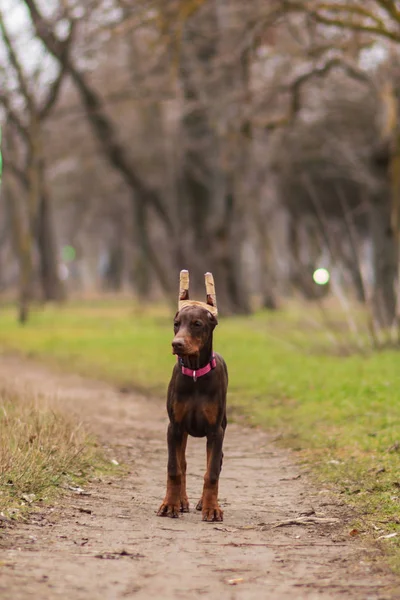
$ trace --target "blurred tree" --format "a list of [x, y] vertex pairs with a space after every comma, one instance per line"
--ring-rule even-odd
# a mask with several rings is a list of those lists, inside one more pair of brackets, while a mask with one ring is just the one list
[[[375, 275], [374, 302], [376, 316], [383, 325], [390, 326], [396, 322], [400, 324], [400, 150], [400, 89], [397, 82], [394, 86], [391, 80], [382, 86], [381, 104], [388, 106], [386, 124], [377, 135], [381, 142], [379, 152], [372, 153], [371, 160], [382, 171], [383, 154], [387, 155], [384, 161], [390, 180], [389, 188], [390, 204], [385, 201], [387, 193], [369, 196], [371, 232], [374, 242], [374, 271]], [[285, 11], [306, 12], [309, 19], [324, 30], [328, 28], [334, 31], [357, 32], [376, 46], [376, 41], [398, 45], [400, 41], [400, 8], [395, 0], [356, 0], [350, 4], [343, 2], [321, 2], [317, 0], [310, 0], [303, 3], [288, 1], [285, 5]], [[381, 107], [380, 114], [384, 113]]]
[[[3, 185], [2, 193], [6, 200], [6, 214], [12, 234], [12, 240], [15, 252], [18, 259], [19, 269], [19, 291], [18, 318], [21, 324], [27, 322], [29, 311], [29, 306], [32, 299], [34, 279], [33, 274], [33, 248], [32, 233], [27, 210], [20, 187], [16, 178], [12, 176], [12, 172], [6, 170]], [[10, 163], [16, 164], [16, 149], [11, 128], [7, 127], [5, 131], [6, 132], [5, 146], [7, 150], [7, 158]]]
[[[1, 10], [0, 12], [0, 30], [8, 62], [8, 82], [4, 85], [5, 71], [3, 69], [3, 90], [0, 96], [0, 103], [5, 111], [7, 121], [14, 132], [9, 135], [18, 135], [20, 144], [24, 146], [22, 162], [18, 164], [10, 159], [10, 167], [19, 180], [26, 192], [27, 206], [31, 231], [30, 239], [36, 241], [40, 260], [40, 277], [44, 300], [60, 300], [64, 294], [58, 273], [58, 259], [52, 213], [52, 205], [46, 184], [46, 169], [43, 150], [43, 126], [58, 97], [65, 71], [60, 70], [55, 79], [47, 85], [47, 95], [42, 97], [43, 90], [35, 85], [40, 76], [38, 72], [32, 74], [30, 79], [19, 58], [15, 42], [9, 32]], [[65, 40], [63, 51], [68, 52], [71, 36]], [[14, 212], [14, 223], [18, 221], [21, 208]], [[7, 189], [11, 190], [11, 184]]]
[[[49, 187], [62, 240], [77, 247], [76, 276], [86, 290], [91, 286], [118, 289], [129, 280], [142, 298], [161, 293], [175, 297], [176, 272], [185, 266], [193, 272], [193, 282], [202, 280], [203, 271], [214, 271], [223, 312], [247, 312], [254, 306], [276, 307], [279, 295], [300, 292], [313, 299], [321, 296], [312, 279], [313, 268], [326, 260], [338, 274], [330, 288], [343, 298], [347, 293], [374, 307], [374, 319], [383, 325], [392, 324], [397, 296], [397, 259], [396, 158], [397, 99], [395, 66], [397, 12], [386, 2], [341, 3], [256, 1], [247, 4], [234, 0], [176, 0], [127, 2], [123, 0], [68, 0], [47, 6], [34, 0], [18, 0], [28, 8], [37, 37], [66, 76], [59, 103], [45, 124], [43, 151], [49, 167]], [[13, 102], [7, 110], [19, 151], [24, 136], [13, 116], [22, 117]], [[73, 29], [75, 37], [69, 51], [63, 54], [63, 44]], [[21, 171], [19, 162], [12, 170]]]
[[[163, 290], [168, 294], [172, 291], [170, 281], [149, 238], [147, 223], [148, 209], [152, 207], [163, 224], [172, 244], [176, 244], [175, 231], [169, 215], [156, 189], [149, 186], [139, 174], [135, 164], [129, 155], [129, 151], [121, 141], [115, 124], [108, 115], [101, 97], [90, 83], [84, 71], [79, 68], [70, 54], [63, 51], [63, 44], [51, 27], [50, 22], [43, 16], [34, 0], [25, 0], [25, 4], [29, 9], [36, 32], [50, 53], [60, 64], [60, 68], [69, 74], [79, 93], [87, 114], [90, 125], [100, 144], [101, 149], [114, 168], [118, 170], [131, 191], [132, 206], [138, 234], [141, 238], [140, 243], [142, 261], [139, 267], [140, 273], [137, 278], [139, 284], [138, 291], [140, 295], [146, 295], [148, 291], [148, 285], [143, 275], [149, 272], [152, 268]], [[74, 22], [67, 5], [62, 6], [62, 17], [71, 32]]]

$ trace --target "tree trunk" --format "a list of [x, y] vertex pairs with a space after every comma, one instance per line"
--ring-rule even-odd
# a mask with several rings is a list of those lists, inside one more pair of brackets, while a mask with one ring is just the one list
[[379, 196], [369, 200], [370, 229], [373, 248], [373, 271], [374, 275], [373, 296], [373, 307], [375, 316], [378, 323], [383, 327], [390, 327], [393, 323], [395, 318], [396, 302], [395, 285], [397, 273], [397, 246], [395, 237], [392, 231], [390, 217], [390, 205], [386, 197]]
[[63, 298], [63, 287], [59, 278], [57, 249], [52, 214], [52, 207], [48, 192], [46, 181], [46, 174], [43, 154], [42, 127], [38, 119], [33, 114], [30, 125], [30, 136], [31, 144], [28, 168], [28, 191], [29, 207], [32, 235], [36, 241], [39, 255], [41, 288], [44, 301], [57, 301]]
[[59, 277], [58, 268], [58, 256], [51, 209], [52, 208], [43, 179], [41, 185], [41, 193], [37, 218], [36, 234], [39, 254], [40, 266], [40, 274], [43, 297], [45, 301], [58, 301], [64, 299], [64, 287]]
[[22, 325], [27, 321], [29, 313], [29, 308], [33, 295], [33, 245], [29, 221], [28, 217], [23, 215], [23, 209], [21, 205], [19, 191], [15, 189], [15, 185], [8, 174], [3, 181], [8, 208], [10, 216], [13, 243], [19, 266], [19, 286], [18, 319]]
[[138, 203], [136, 197], [133, 201], [134, 218], [134, 237], [136, 254], [133, 277], [134, 277], [134, 286], [140, 300], [145, 300], [149, 298], [151, 286], [150, 279], [151, 272], [149, 252], [148, 231], [148, 217], [145, 205], [141, 202]]
[[226, 144], [212, 123], [212, 111], [207, 103], [220, 102], [223, 94], [228, 93], [226, 70], [215, 63], [218, 59], [219, 25], [214, 4], [206, 4], [186, 23], [181, 49], [181, 60], [180, 77], [186, 106], [185, 115], [182, 121], [182, 149], [179, 190], [181, 211], [179, 228], [184, 236], [190, 230], [191, 236], [188, 246], [186, 268], [193, 272], [194, 291], [202, 285], [204, 272], [212, 271], [215, 278], [220, 307], [223, 312], [247, 313], [250, 309], [242, 274], [242, 252], [244, 240], [244, 222], [239, 193], [234, 184], [232, 165], [224, 165], [224, 153], [227, 149]]
[[118, 222], [116, 224], [114, 236], [109, 248], [108, 262], [104, 276], [106, 289], [117, 292], [121, 291], [123, 285], [125, 260], [123, 239], [121, 235], [121, 228]]
[[151, 274], [153, 271], [162, 290], [168, 297], [172, 297], [173, 292], [170, 279], [167, 274], [165, 268], [160, 259], [160, 253], [155, 252], [152, 246], [149, 234], [149, 205], [145, 197], [138, 199], [135, 194], [132, 198], [132, 205], [134, 216], [134, 239], [137, 256], [133, 274], [134, 280], [134, 285], [140, 299], [145, 299], [149, 297], [151, 284]]
[[388, 153], [387, 161], [374, 161], [373, 166], [377, 175], [386, 183], [389, 176], [389, 187], [369, 200], [369, 218], [370, 229], [373, 246], [373, 261], [374, 283], [372, 303], [376, 320], [382, 327], [390, 327], [400, 322], [400, 288], [400, 257], [399, 246], [400, 222], [400, 101], [396, 87], [392, 81], [382, 88], [382, 100], [387, 109], [384, 111], [385, 117], [382, 121], [382, 137], [381, 144], [387, 145]]
[[271, 244], [269, 228], [265, 220], [260, 218], [256, 224], [255, 224], [258, 230], [260, 259], [259, 265], [260, 273], [260, 287], [262, 308], [269, 310], [276, 310], [278, 307], [278, 302], [276, 294], [276, 284], [275, 269], [273, 263], [273, 254]]

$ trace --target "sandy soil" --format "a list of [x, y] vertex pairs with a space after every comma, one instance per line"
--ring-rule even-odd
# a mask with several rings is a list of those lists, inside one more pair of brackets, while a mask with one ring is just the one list
[[[377, 565], [376, 552], [361, 536], [350, 537], [350, 512], [324, 490], [313, 489], [288, 452], [277, 448], [268, 435], [258, 430], [229, 424], [224, 447], [225, 458], [220, 485], [220, 498], [225, 522], [208, 524], [201, 521], [201, 514], [193, 510], [178, 519], [159, 518], [155, 513], [164, 496], [166, 475], [166, 410], [162, 401], [119, 392], [105, 384], [52, 371], [43, 366], [15, 358], [1, 358], [0, 379], [14, 386], [58, 398], [65, 410], [77, 414], [104, 444], [110, 457], [128, 464], [131, 473], [122, 479], [110, 478], [86, 487], [84, 494], [72, 492], [55, 506], [34, 514], [29, 523], [0, 531], [0, 598], [6, 600], [41, 599], [108, 600], [134, 598], [139, 600], [158, 599], [264, 600], [339, 599], [381, 600], [400, 597], [394, 578]], [[205, 465], [205, 441], [190, 439], [188, 447], [188, 492], [192, 508], [200, 496]], [[315, 521], [311, 523], [275, 526], [285, 521], [307, 516]]]

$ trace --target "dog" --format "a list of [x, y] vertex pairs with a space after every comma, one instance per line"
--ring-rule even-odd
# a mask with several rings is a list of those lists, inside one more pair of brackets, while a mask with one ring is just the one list
[[180, 282], [179, 309], [174, 318], [174, 337], [172, 343], [172, 353], [178, 356], [168, 388], [167, 401], [167, 410], [169, 418], [167, 437], [168, 446], [167, 489], [164, 500], [158, 511], [157, 515], [177, 518], [180, 512], [189, 512], [189, 504], [186, 489], [186, 462], [185, 453], [188, 435], [207, 438], [207, 465], [202, 496], [196, 507], [202, 514], [202, 521], [223, 521], [223, 512], [218, 503], [218, 490], [219, 478], [223, 460], [223, 441], [227, 424], [226, 411], [226, 398], [228, 383], [228, 372], [224, 359], [218, 354], [213, 352], [213, 331], [217, 324], [217, 306], [212, 273], [205, 274], [207, 297], [206, 303], [189, 300], [189, 275], [187, 271], [181, 271]]

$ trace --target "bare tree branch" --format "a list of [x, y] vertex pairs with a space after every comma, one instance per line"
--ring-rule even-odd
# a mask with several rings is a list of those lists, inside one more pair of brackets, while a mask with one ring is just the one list
[[400, 41], [400, 32], [398, 29], [398, 24], [400, 20], [400, 13], [395, 4], [392, 0], [373, 0], [378, 11], [381, 7], [395, 22], [395, 28], [375, 14], [371, 9], [366, 8], [364, 2], [346, 4], [333, 2], [316, 2], [313, 0], [306, 2], [301, 2], [285, 0], [282, 7], [282, 12], [288, 12], [307, 13], [318, 23], [325, 25], [349, 30], [358, 31], [375, 36], [387, 39], [399, 43]]
[[343, 14], [348, 15], [348, 18], [357, 16], [358, 17], [363, 18], [363, 17], [374, 22], [376, 26], [383, 29], [385, 26], [384, 22], [376, 15], [369, 10], [361, 6], [352, 4], [330, 3], [317, 3], [313, 11], [318, 12], [327, 12], [335, 14]]
[[25, 189], [28, 190], [29, 188], [29, 181], [25, 171], [18, 167], [13, 161], [9, 160], [8, 159], [7, 164], [7, 165], [18, 179]]
[[375, 26], [369, 26], [361, 23], [349, 22], [345, 20], [326, 17], [316, 12], [312, 12], [311, 15], [315, 20], [317, 22], [328, 26], [332, 26], [344, 29], [349, 29], [386, 38], [392, 41], [399, 43], [400, 41], [400, 34], [394, 32], [386, 28], [385, 29]]
[[51, 54], [61, 63], [63, 61], [64, 69], [72, 78], [82, 98], [90, 124], [108, 159], [123, 175], [130, 188], [136, 192], [141, 200], [149, 202], [154, 208], [166, 226], [171, 235], [174, 230], [170, 217], [156, 191], [148, 186], [140, 177], [122, 145], [118, 139], [115, 128], [106, 114], [101, 98], [89, 84], [84, 76], [74, 65], [69, 55], [65, 53], [61, 43], [55, 35], [40, 12], [34, 0], [24, 0], [30, 11], [34, 27], [38, 36], [46, 46]]
[[67, 71], [65, 66], [67, 62], [69, 53], [72, 43], [75, 30], [75, 22], [72, 19], [69, 34], [63, 43], [62, 54], [62, 59], [59, 63], [59, 71], [58, 75], [50, 87], [49, 91], [39, 114], [41, 120], [46, 118], [57, 101], [61, 87], [63, 81]]
[[288, 86], [281, 87], [281, 91], [289, 91], [291, 96], [290, 103], [290, 108], [287, 115], [272, 121], [263, 125], [266, 130], [272, 130], [289, 125], [295, 118], [300, 111], [302, 106], [301, 99], [301, 93], [304, 86], [313, 78], [321, 78], [327, 75], [336, 68], [343, 70], [348, 76], [361, 82], [374, 89], [373, 81], [360, 69], [341, 58], [336, 57], [328, 61], [322, 66], [314, 68], [298, 77]]
[[396, 4], [394, 0], [376, 0], [376, 1], [380, 7], [381, 6], [384, 11], [395, 20], [400, 22], [400, 11], [396, 6]]
[[21, 94], [22, 94], [29, 108], [34, 110], [35, 104], [34, 99], [29, 89], [25, 75], [21, 64], [16, 53], [4, 22], [3, 16], [0, 10], [0, 31], [2, 35], [7, 52], [9, 60], [17, 76], [18, 81]]
[[13, 123], [18, 131], [25, 141], [29, 141], [28, 131], [27, 126], [23, 123], [21, 119], [11, 106], [9, 97], [5, 93], [0, 93], [0, 104], [4, 107], [7, 116], [7, 120]]

